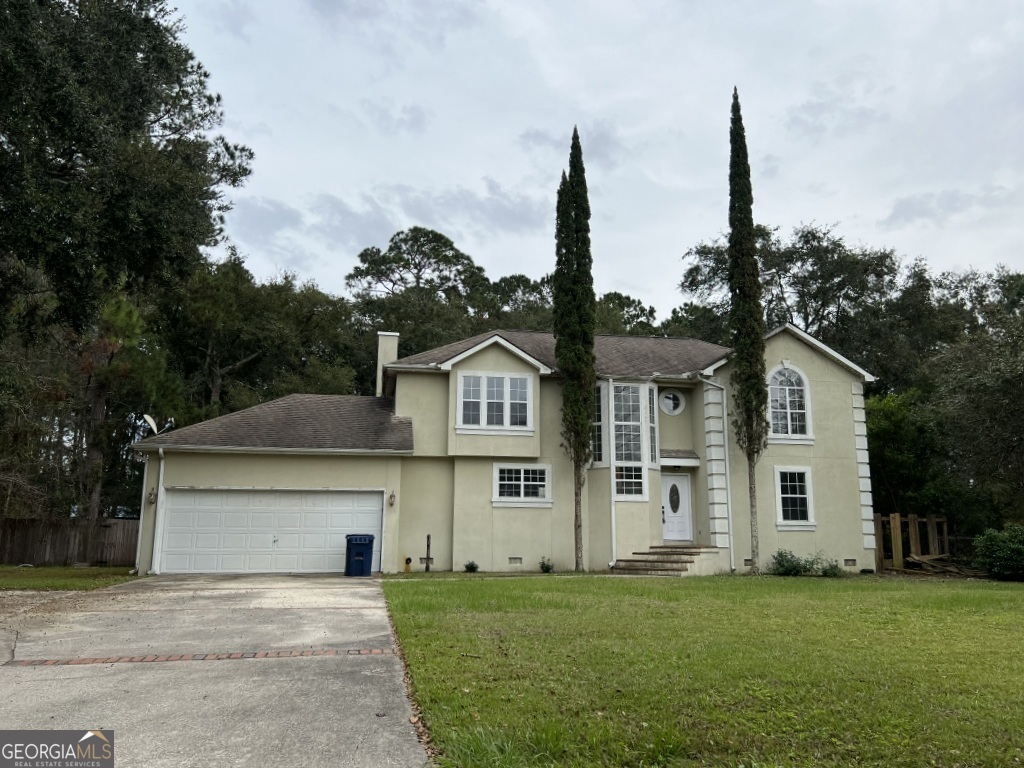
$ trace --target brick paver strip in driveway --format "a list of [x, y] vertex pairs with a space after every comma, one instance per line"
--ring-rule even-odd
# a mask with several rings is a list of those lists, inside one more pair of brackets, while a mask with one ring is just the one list
[[17, 729], [114, 728], [119, 766], [177, 766], [425, 766], [428, 759], [409, 720], [413, 713], [405, 694], [402, 662], [395, 652], [383, 596], [377, 582], [329, 576], [222, 576], [214, 577], [156, 577], [60, 599], [1, 623], [15, 639], [13, 660], [0, 666], [0, 724]]

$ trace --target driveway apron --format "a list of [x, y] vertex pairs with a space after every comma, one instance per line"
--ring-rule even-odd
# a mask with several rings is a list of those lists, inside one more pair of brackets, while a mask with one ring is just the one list
[[380, 585], [374, 581], [326, 575], [155, 576], [99, 591], [69, 594], [0, 620], [0, 729], [114, 729], [116, 766], [375, 766], [425, 766], [429, 762], [410, 722], [411, 711]]

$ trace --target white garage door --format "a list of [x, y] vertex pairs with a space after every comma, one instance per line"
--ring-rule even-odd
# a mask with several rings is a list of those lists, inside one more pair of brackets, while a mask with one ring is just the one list
[[372, 570], [379, 571], [384, 494], [372, 492], [322, 491], [258, 491], [169, 489], [167, 494], [160, 547], [159, 571], [163, 573], [328, 572], [345, 570], [346, 534], [371, 534], [375, 535]]

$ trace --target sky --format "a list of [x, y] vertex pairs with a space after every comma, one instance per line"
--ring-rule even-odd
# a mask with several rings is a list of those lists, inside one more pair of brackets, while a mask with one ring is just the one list
[[907, 262], [922, 256], [933, 270], [1022, 266], [1024, 182], [1024, 4], [1017, 0], [954, 1], [946, 0], [726, 0], [718, 3], [687, 0], [177, 0], [186, 28], [183, 39], [211, 73], [210, 87], [224, 98], [224, 135], [255, 150], [253, 175], [232, 197], [225, 231], [261, 280], [289, 271], [333, 294], [346, 295], [345, 277], [366, 247], [385, 248], [391, 235], [415, 225], [439, 230], [495, 279], [518, 272], [537, 280], [554, 269], [554, 201], [575, 125], [580, 132], [590, 196], [595, 290], [624, 292], [657, 309], [659, 321], [684, 300], [678, 289], [687, 250], [727, 231], [730, 102], [734, 86], [739, 89], [751, 165], [755, 220], [788, 233], [801, 224], [829, 225], [853, 247], [892, 248]]

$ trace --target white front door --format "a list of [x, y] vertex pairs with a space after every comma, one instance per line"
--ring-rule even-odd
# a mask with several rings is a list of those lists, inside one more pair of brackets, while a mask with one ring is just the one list
[[691, 507], [690, 476], [686, 474], [662, 474], [662, 502], [663, 536], [664, 540], [681, 541], [693, 541]]

